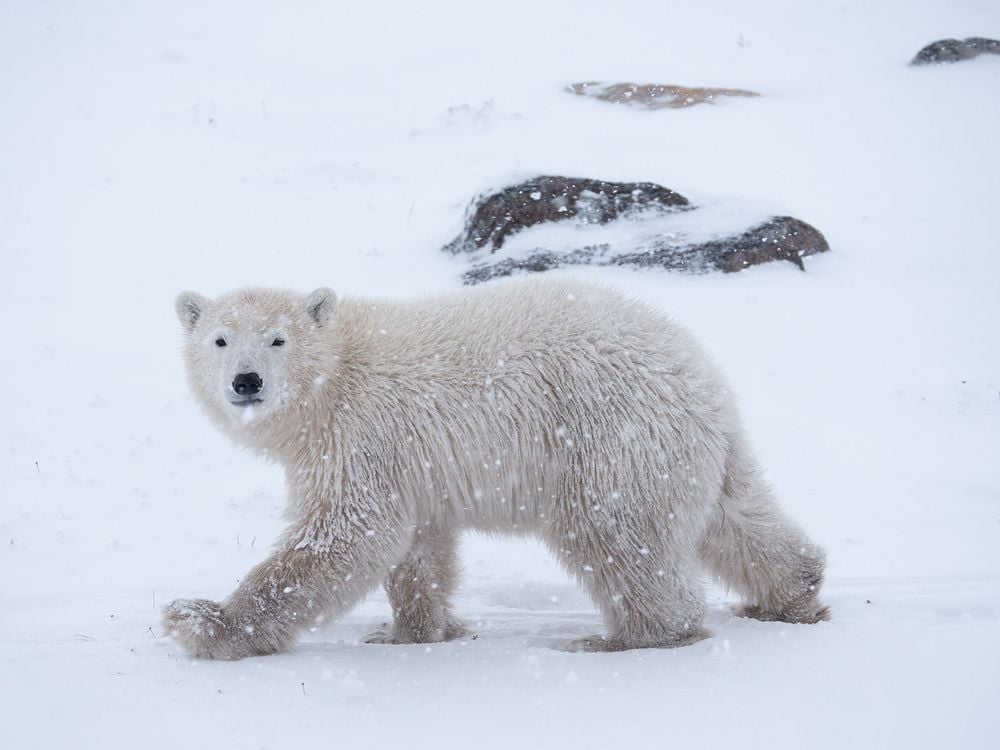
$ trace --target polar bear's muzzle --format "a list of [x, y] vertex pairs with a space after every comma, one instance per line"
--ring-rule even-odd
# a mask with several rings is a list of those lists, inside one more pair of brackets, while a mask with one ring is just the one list
[[246, 406], [260, 404], [264, 400], [258, 396], [263, 387], [263, 381], [257, 372], [245, 372], [237, 375], [234, 379], [232, 385], [232, 390], [236, 397], [235, 399], [230, 398], [231, 403], [237, 406]]

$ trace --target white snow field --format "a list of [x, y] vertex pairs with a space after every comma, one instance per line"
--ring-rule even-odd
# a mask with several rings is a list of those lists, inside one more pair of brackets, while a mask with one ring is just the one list
[[[0, 6], [0, 297], [3, 404], [0, 421], [0, 744], [4, 748], [729, 748], [996, 748], [1000, 723], [1000, 55], [926, 69], [906, 65], [921, 46], [942, 37], [1000, 36], [1000, 2], [735, 0], [508, 2], [92, 2], [5, 0]], [[222, 599], [279, 534], [284, 493], [281, 471], [229, 445], [199, 412], [187, 389], [172, 298], [187, 287], [209, 295], [249, 284], [401, 297], [456, 287], [465, 263], [437, 252], [459, 229], [466, 203], [480, 187], [524, 172], [655, 181], [682, 192], [777, 202], [825, 233], [833, 252], [806, 260], [806, 274], [787, 263], [701, 277], [623, 270], [574, 270], [651, 301], [696, 331], [726, 370], [739, 396], [749, 434], [786, 509], [828, 550], [829, 623], [801, 626], [738, 619], [729, 612], [735, 596], [710, 588], [709, 639], [683, 649], [583, 655], [561, 652], [558, 644], [602, 628], [594, 608], [539, 546], [527, 541], [467, 537], [457, 607], [476, 637], [431, 647], [363, 645], [360, 639], [391, 615], [383, 593], [284, 654], [229, 663], [191, 659], [160, 630], [160, 609], [176, 596]], [[637, 111], [563, 93], [564, 84], [590, 80], [739, 87], [764, 94], [685, 110]]]

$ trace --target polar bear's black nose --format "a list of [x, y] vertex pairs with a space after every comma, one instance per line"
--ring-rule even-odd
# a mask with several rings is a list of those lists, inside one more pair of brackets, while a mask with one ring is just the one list
[[232, 385], [233, 390], [239, 395], [254, 395], [260, 392], [262, 385], [262, 381], [259, 375], [255, 372], [237, 374]]

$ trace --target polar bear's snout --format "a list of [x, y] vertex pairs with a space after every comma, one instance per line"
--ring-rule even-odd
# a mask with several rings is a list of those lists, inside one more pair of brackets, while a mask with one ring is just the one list
[[253, 397], [259, 394], [264, 383], [258, 373], [254, 372], [245, 372], [236, 375], [232, 384], [232, 390], [239, 396], [243, 398], [239, 401], [232, 402], [239, 405], [254, 403], [260, 403], [261, 399]]

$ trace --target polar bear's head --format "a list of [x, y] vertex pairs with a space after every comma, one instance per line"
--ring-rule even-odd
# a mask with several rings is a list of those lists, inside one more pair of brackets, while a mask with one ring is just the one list
[[333, 290], [321, 288], [305, 296], [283, 290], [265, 289], [244, 289], [210, 300], [194, 292], [183, 292], [176, 299], [176, 311], [186, 332], [185, 355], [189, 378], [194, 392], [208, 412], [225, 430], [238, 437], [248, 437], [248, 431], [273, 423], [293, 405], [309, 400], [329, 375], [329, 365], [333, 350], [332, 321], [336, 300]]

